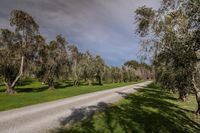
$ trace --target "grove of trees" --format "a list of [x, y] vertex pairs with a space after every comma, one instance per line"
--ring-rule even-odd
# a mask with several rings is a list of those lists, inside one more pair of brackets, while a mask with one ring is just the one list
[[149, 65], [142, 63], [141, 64], [135, 61], [131, 61], [127, 62], [121, 67], [111, 67], [107, 65], [100, 55], [93, 55], [88, 51], [84, 52], [80, 52], [76, 45], [71, 44], [61, 35], [57, 35], [53, 41], [47, 42], [45, 38], [40, 34], [39, 30], [39, 26], [32, 16], [24, 11], [18, 10], [12, 10], [10, 18], [10, 25], [13, 30], [5, 29], [0, 29], [0, 79], [4, 82], [7, 94], [12, 94], [16, 93], [15, 88], [19, 81], [28, 78], [36, 78], [42, 82], [48, 85], [49, 89], [53, 89], [55, 86], [55, 81], [62, 80], [72, 80], [74, 86], [79, 86], [81, 80], [89, 84], [96, 83], [102, 85], [106, 82], [126, 82], [138, 80], [147, 79], [153, 78], [153, 73], [151, 68]]
[[200, 72], [199, 62], [200, 56], [199, 57], [200, 49], [200, 0], [162, 0], [161, 8], [155, 9], [144, 6], [140, 7], [135, 12], [136, 14], [137, 32], [139, 36], [140, 34], [142, 45], [147, 53], [153, 53], [154, 66], [155, 70], [155, 77], [157, 82], [165, 89], [175, 92], [179, 92], [179, 98], [183, 101], [187, 100], [190, 93], [195, 93], [198, 107], [196, 114], [200, 114], [200, 86], [199, 82]]

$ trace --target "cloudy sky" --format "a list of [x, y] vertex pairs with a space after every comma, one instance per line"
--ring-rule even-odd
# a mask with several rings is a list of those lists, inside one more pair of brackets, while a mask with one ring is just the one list
[[77, 45], [80, 51], [84, 51], [88, 50], [95, 54], [101, 55], [109, 65], [116, 66], [122, 65], [126, 60], [134, 59], [139, 60], [139, 38], [134, 34], [135, 30], [134, 17], [134, 10], [141, 6], [145, 5], [150, 6], [155, 8], [159, 7], [160, 0], [1, 0], [0, 9], [0, 28], [9, 28], [9, 16], [10, 12], [14, 9], [18, 9], [23, 10], [27, 12], [34, 17], [36, 21], [40, 26], [40, 33], [42, 33], [48, 41], [54, 39], [57, 34], [61, 34], [67, 38], [67, 41], [76, 45]]

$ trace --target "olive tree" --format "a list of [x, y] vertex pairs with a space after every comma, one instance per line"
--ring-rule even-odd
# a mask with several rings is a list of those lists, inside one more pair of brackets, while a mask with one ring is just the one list
[[79, 68], [78, 64], [80, 60], [80, 54], [77, 47], [74, 45], [70, 45], [68, 46], [69, 52], [69, 59], [71, 71], [72, 72], [71, 75], [73, 79], [73, 84], [74, 86], [78, 86], [79, 85], [80, 73], [80, 66]]
[[43, 46], [40, 50], [39, 54], [40, 56], [40, 68], [37, 74], [37, 76], [41, 78], [44, 82], [47, 82], [49, 89], [53, 89], [54, 87], [54, 82], [55, 80], [60, 78], [60, 77], [63, 73], [62, 69], [66, 69], [67, 63], [68, 62], [67, 57], [66, 45], [67, 43], [65, 39], [61, 35], [57, 35], [55, 40], [52, 41], [48, 44], [46, 44], [44, 39], [40, 38], [38, 38], [38, 43], [41, 43], [41, 46]]
[[104, 61], [100, 56], [96, 56], [94, 60], [94, 66], [95, 76], [97, 80], [99, 85], [103, 85], [102, 80], [103, 76], [105, 72], [106, 67]]
[[84, 80], [88, 82], [88, 85], [92, 85], [92, 82], [94, 78], [95, 68], [94, 58], [90, 52], [89, 51], [85, 51], [87, 52], [83, 54], [82, 63], [80, 63], [83, 69], [82, 73]]

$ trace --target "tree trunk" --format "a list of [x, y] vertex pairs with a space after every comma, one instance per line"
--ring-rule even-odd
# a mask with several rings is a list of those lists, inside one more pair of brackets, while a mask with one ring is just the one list
[[92, 82], [89, 78], [88, 80], [88, 85], [91, 86], [92, 84]]
[[196, 115], [200, 115], [200, 92], [198, 92], [197, 91], [196, 96], [197, 106], [198, 104], [197, 108]]
[[50, 84], [48, 84], [48, 90], [52, 90], [55, 89], [54, 85]]
[[195, 78], [193, 73], [193, 77], [192, 82], [194, 90], [196, 95], [197, 107], [196, 115], [200, 115], [200, 91], [196, 84]]
[[22, 56], [21, 59], [21, 63], [19, 73], [18, 75], [13, 82], [11, 86], [13, 88], [14, 88], [17, 82], [23, 74], [23, 70], [24, 62], [24, 56]]
[[20, 69], [18, 74], [14, 81], [13, 80], [12, 84], [7, 84], [5, 81], [6, 89], [6, 93], [11, 94], [17, 93], [16, 92], [14, 89], [15, 86], [17, 82], [23, 74], [24, 59], [24, 56], [22, 56], [21, 59]]
[[9, 84], [5, 82], [4, 83], [6, 87], [6, 93], [9, 94], [15, 94], [17, 92], [12, 88], [11, 84]]
[[73, 86], [78, 87], [79, 87], [79, 80], [75, 79], [77, 80], [74, 80]]
[[179, 92], [179, 99], [183, 101], [184, 103], [188, 98], [188, 94], [181, 92]]
[[54, 82], [51, 78], [49, 81], [48, 79], [48, 89], [50, 90], [55, 89], [54, 84]]
[[87, 82], [87, 78], [85, 76], [84, 78], [84, 82]]
[[100, 76], [97, 77], [98, 80], [98, 84], [101, 85], [102, 85], [102, 81]]

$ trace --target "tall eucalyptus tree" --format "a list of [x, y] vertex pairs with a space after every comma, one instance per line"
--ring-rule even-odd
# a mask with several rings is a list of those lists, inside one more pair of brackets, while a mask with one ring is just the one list
[[156, 73], [156, 79], [163, 85], [168, 88], [171, 88], [178, 91], [181, 99], [185, 101], [189, 92], [193, 90], [195, 92], [198, 105], [197, 114], [200, 114], [200, 91], [198, 87], [196, 82], [197, 72], [197, 65], [199, 61], [197, 54], [200, 49], [199, 37], [200, 21], [200, 17], [198, 13], [200, 12], [199, 5], [200, 7], [200, 1], [190, 0], [184, 0], [186, 1], [178, 0], [163, 0], [160, 8], [156, 10], [144, 6], [137, 9], [136, 12], [136, 19], [138, 26], [137, 32], [142, 38], [143, 45], [146, 50], [154, 53], [154, 62]]
[[[34, 21], [34, 20], [32, 16], [25, 12], [20, 10], [13, 10], [11, 13], [10, 21], [10, 25], [15, 28], [15, 32], [10, 31], [6, 29], [2, 29], [1, 32], [1, 53], [2, 61], [5, 61], [1, 67], [5, 68], [0, 70], [5, 70], [4, 78], [4, 82], [6, 86], [6, 92], [10, 94], [17, 93], [14, 89], [15, 86], [18, 81], [22, 76], [24, 71], [24, 65], [28, 65], [25, 63], [29, 60], [33, 59], [34, 52], [35, 51], [31, 49], [35, 47], [33, 46], [34, 36], [38, 34], [39, 25]], [[18, 69], [18, 72], [15, 71]], [[12, 64], [15, 63], [16, 65]], [[6, 55], [4, 54], [7, 53]]]

